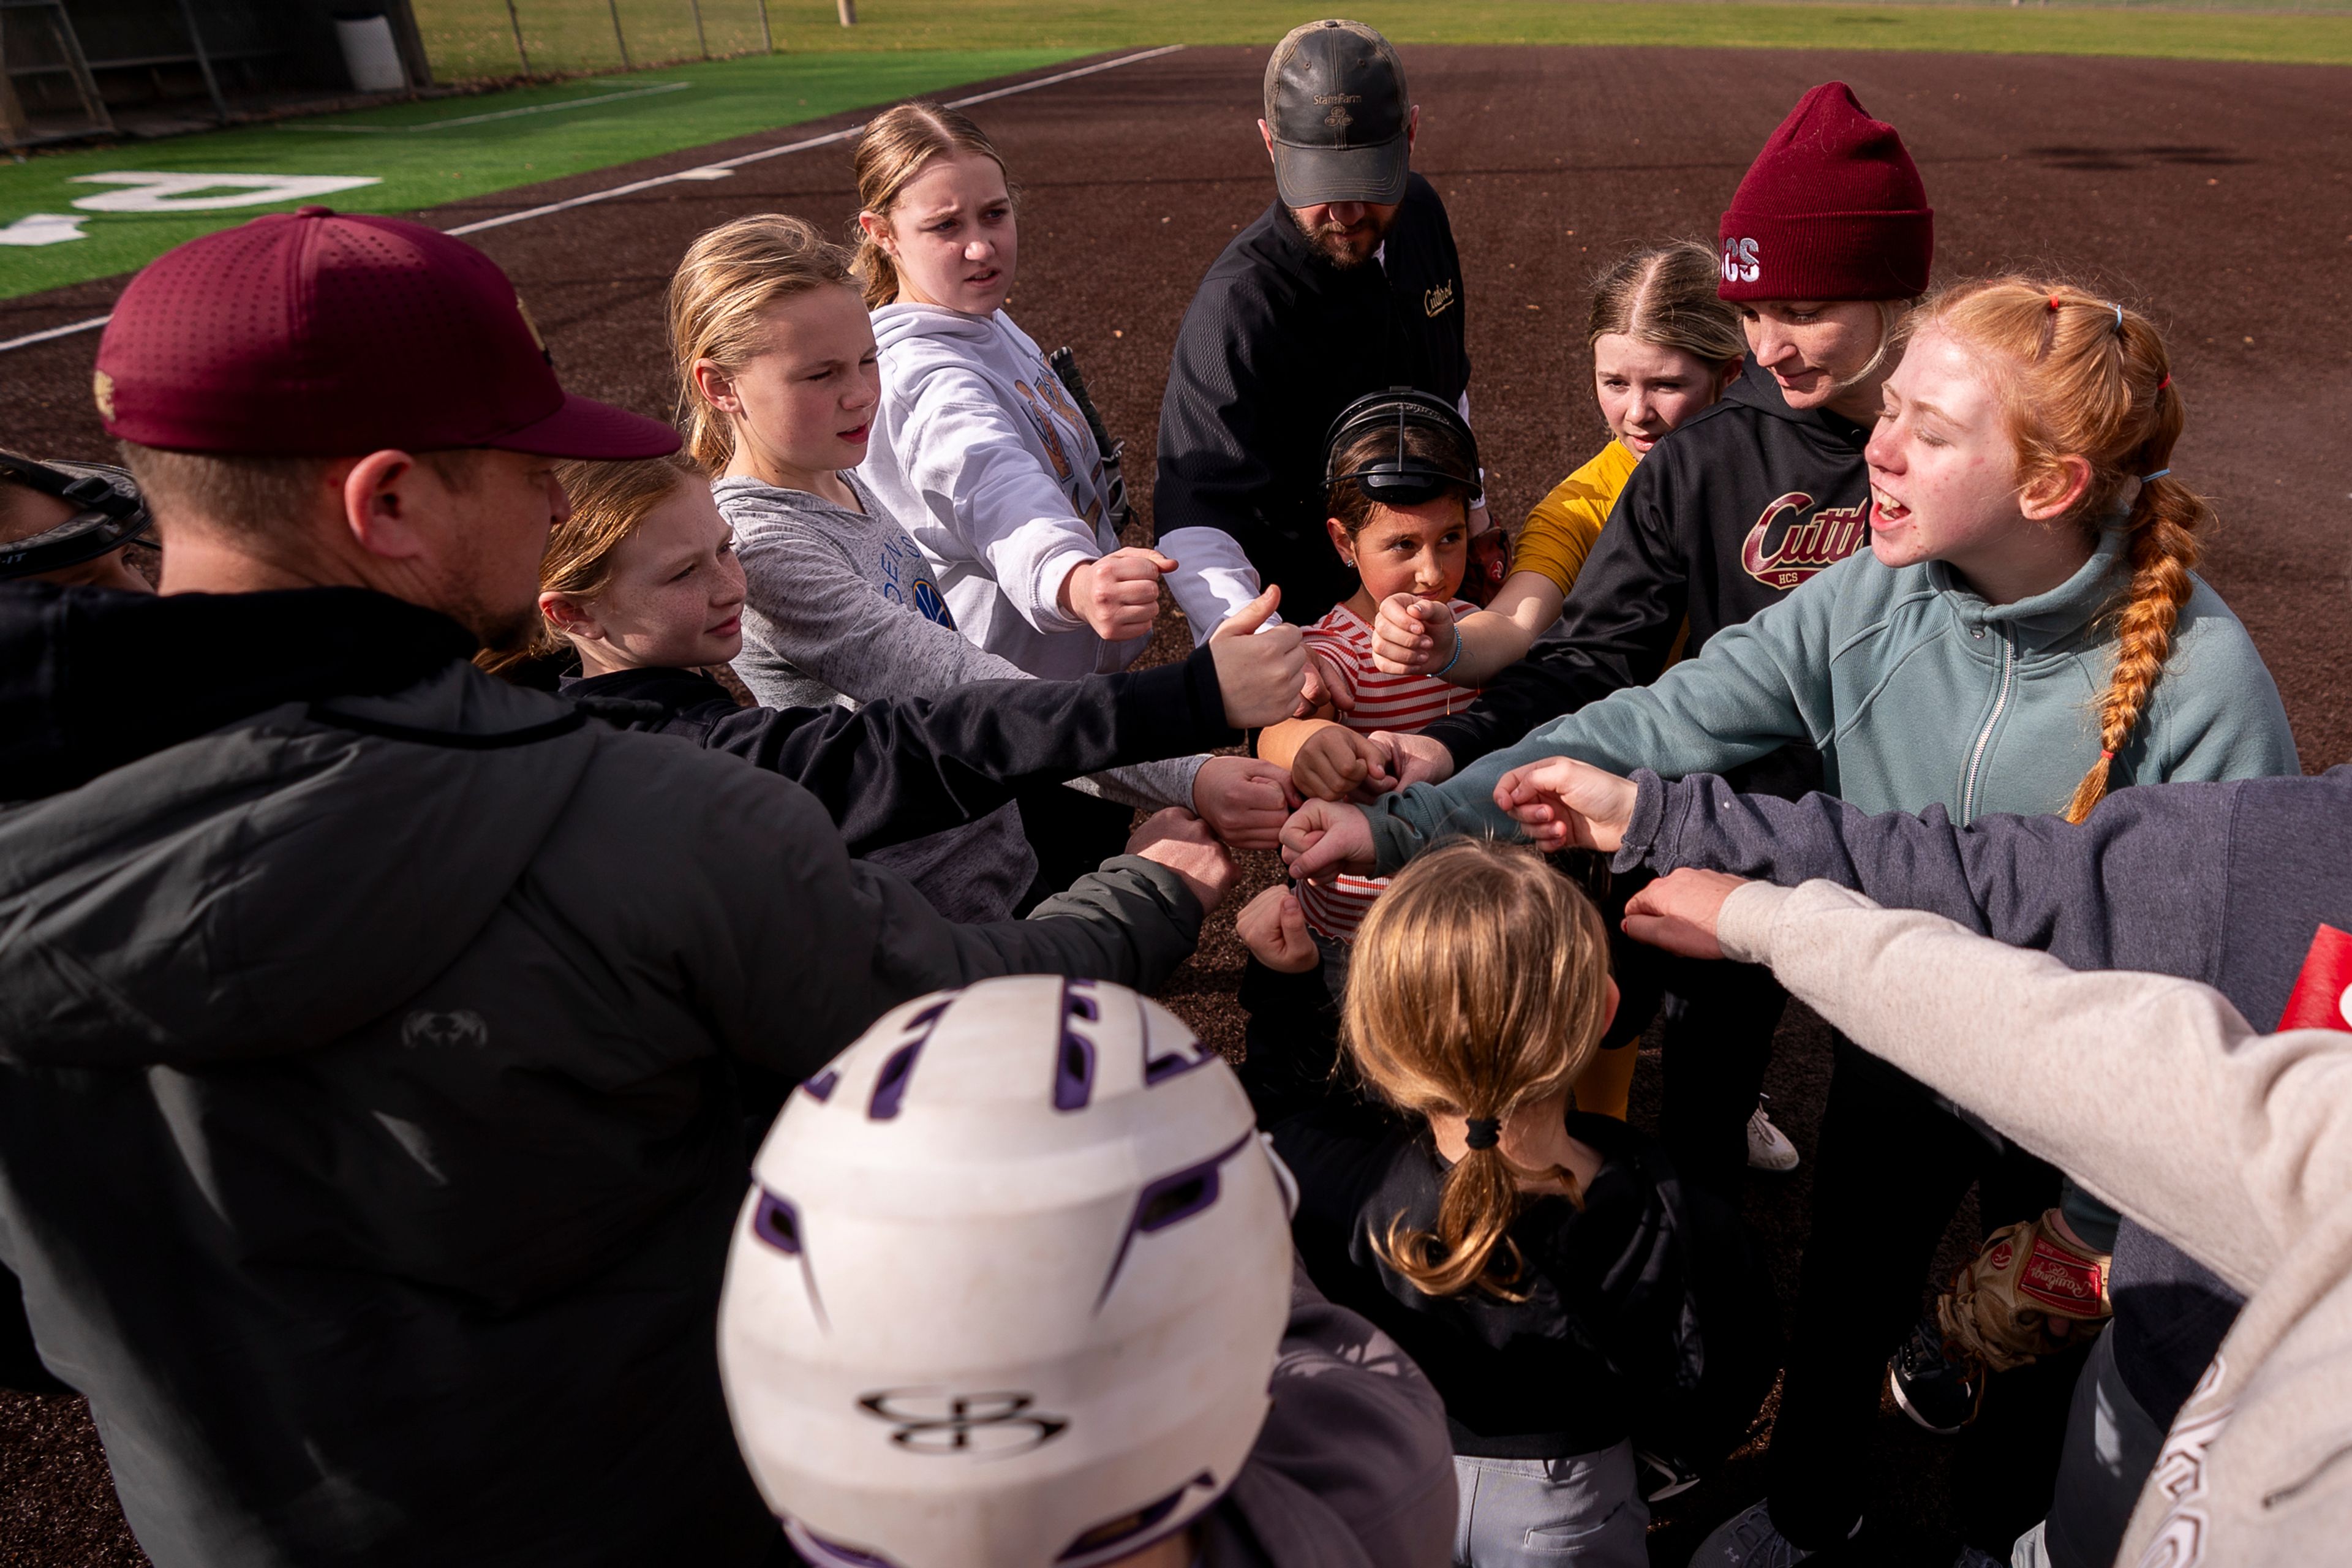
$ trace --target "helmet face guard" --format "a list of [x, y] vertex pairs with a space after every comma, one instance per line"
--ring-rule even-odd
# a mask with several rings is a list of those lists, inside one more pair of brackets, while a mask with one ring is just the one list
[[0, 454], [0, 484], [13, 484], [64, 501], [79, 510], [66, 521], [26, 539], [0, 542], [0, 580], [21, 579], [79, 564], [127, 544], [147, 531], [152, 519], [128, 471], [108, 465], [37, 462]]
[[[1348, 405], [1334, 422], [1326, 439], [1325, 490], [1342, 483], [1355, 483], [1372, 501], [1388, 507], [1423, 504], [1454, 489], [1475, 495], [1482, 487], [1475, 436], [1455, 408], [1432, 395], [1402, 385], [1362, 396]], [[1461, 471], [1406, 452], [1405, 434], [1412, 426], [1450, 434], [1461, 446], [1468, 460]], [[1383, 432], [1393, 436], [1386, 452], [1340, 471], [1343, 451], [1364, 437]]]

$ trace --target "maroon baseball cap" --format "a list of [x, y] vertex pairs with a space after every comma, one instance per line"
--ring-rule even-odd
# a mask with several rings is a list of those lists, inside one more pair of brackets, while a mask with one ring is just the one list
[[681, 440], [671, 426], [562, 391], [537, 329], [501, 268], [476, 248], [423, 224], [308, 206], [193, 240], [168, 252], [137, 274], [118, 301], [99, 349], [93, 395], [109, 433], [152, 448], [244, 456], [349, 456], [379, 449], [495, 447], [562, 458], [646, 458], [674, 452]]

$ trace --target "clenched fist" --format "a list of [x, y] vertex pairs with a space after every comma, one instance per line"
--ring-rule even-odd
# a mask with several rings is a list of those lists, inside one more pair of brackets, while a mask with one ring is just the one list
[[1238, 873], [1232, 856], [1199, 818], [1179, 807], [1169, 807], [1146, 819], [1131, 835], [1124, 852], [1166, 866], [1176, 873], [1199, 903], [1204, 917], [1217, 907]]
[[1237, 913], [1234, 932], [1264, 966], [1280, 973], [1304, 973], [1319, 966], [1322, 955], [1307, 927], [1297, 898], [1287, 888], [1276, 885], [1264, 889]]
[[1451, 663], [1460, 646], [1460, 637], [1452, 610], [1446, 603], [1400, 591], [1381, 602], [1372, 631], [1372, 656], [1375, 668], [1388, 674], [1409, 675], [1426, 673]]
[[1105, 640], [1123, 641], [1150, 633], [1158, 613], [1160, 577], [1176, 567], [1177, 563], [1149, 548], [1130, 547], [1076, 566], [1065, 578], [1058, 597], [1061, 609], [1082, 619]]

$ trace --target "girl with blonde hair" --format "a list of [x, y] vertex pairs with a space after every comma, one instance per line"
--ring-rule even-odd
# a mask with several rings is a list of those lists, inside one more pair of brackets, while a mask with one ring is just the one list
[[[945, 695], [971, 682], [1026, 679], [1034, 673], [965, 639], [931, 563], [863, 475], [880, 395], [875, 336], [845, 256], [803, 219], [765, 213], [708, 230], [690, 246], [670, 285], [670, 335], [692, 454], [711, 476], [718, 510], [731, 525], [747, 590], [740, 676], [761, 703], [775, 709]], [[1011, 802], [951, 832], [894, 847], [876, 858], [908, 876], [944, 913], [967, 921], [1003, 918], [1044, 888], [1062, 886], [1119, 848], [1133, 808], [1187, 807], [1237, 847], [1270, 845], [1283, 809], [1274, 769], [1247, 758], [1192, 756], [1108, 771], [1070, 787], [1024, 791], [1039, 814], [1055, 819], [1096, 806], [1116, 827], [1073, 854], [1041, 858], [1024, 835], [1022, 811]], [[1262, 647], [1223, 649], [1228, 681], [1297, 679], [1304, 658], [1296, 631], [1275, 627]], [[1250, 688], [1234, 698], [1234, 714], [1250, 711]], [[1241, 631], [1262, 623], [1264, 614], [1241, 617]]]
[[893, 847], [960, 828], [998, 811], [1021, 789], [1057, 784], [1089, 770], [1234, 741], [1227, 720], [1245, 721], [1286, 710], [1287, 685], [1247, 640], [1220, 642], [1188, 664], [1069, 681], [973, 681], [938, 694], [880, 700], [859, 706], [741, 706], [716, 676], [740, 650], [747, 582], [728, 525], [698, 472], [677, 459], [565, 462], [557, 468], [571, 510], [551, 531], [541, 567], [541, 631], [528, 650], [478, 655], [484, 667], [503, 674], [523, 660], [573, 653], [580, 673], [559, 678], [562, 693], [617, 725], [677, 736], [793, 779], [818, 799], [854, 856], [879, 860]]
[[[1545, 758], [1576, 758], [1617, 772], [1720, 773], [1795, 743], [1818, 747], [1832, 791], [1865, 812], [1940, 808], [1962, 824], [1993, 813], [2084, 815], [2119, 784], [2294, 775], [2298, 757], [2275, 688], [2243, 626], [2192, 570], [2213, 511], [2171, 468], [2186, 411], [2161, 336], [2146, 318], [2096, 293], [2061, 282], [2011, 276], [1954, 288], [1924, 308], [1866, 450], [1872, 498], [1869, 543], [1659, 678], [1585, 708], [1439, 787], [1408, 789], [1364, 816], [1318, 802], [1286, 836], [1328, 841], [1309, 867], [1357, 858], [1386, 870], [1439, 835], [1469, 827], [1561, 839], [1571, 771]], [[1802, 1550], [1825, 1546], [1860, 1527], [1875, 1366], [1901, 1345], [1891, 1374], [1899, 1401], [1924, 1426], [1954, 1432], [1972, 1420], [1988, 1371], [2079, 1342], [2103, 1320], [2114, 1215], [2077, 1197], [2060, 1215], [2058, 1173], [2017, 1151], [1993, 1149], [1912, 1081], [1843, 1057], [1824, 1117], [1801, 1323], [1773, 1449], [1771, 1510], [1760, 1529]], [[1946, 1343], [1958, 1323], [1932, 1311], [1905, 1344], [1929, 1258], [1962, 1196], [1980, 1177], [1986, 1229], [2019, 1223], [2000, 1261], [2035, 1247], [2092, 1287], [2088, 1310], [2038, 1321], [1997, 1358]], [[2018, 1491], [1961, 1523], [1977, 1546], [2003, 1553], [2022, 1527]]]
[[[866, 478], [921, 548], [961, 633], [983, 649], [1037, 677], [1066, 678], [1129, 667], [1150, 644], [1169, 560], [1151, 548], [1121, 546], [1122, 495], [1111, 480], [1092, 426], [1040, 348], [1007, 313], [1020, 254], [1016, 195], [1001, 156], [978, 126], [955, 110], [917, 101], [877, 115], [860, 138], [854, 162], [860, 205], [857, 262], [878, 348], [881, 384]], [[1205, 778], [1218, 800], [1203, 815], [1247, 819], [1250, 842], [1269, 844], [1286, 805], [1279, 771], [1251, 759], [1223, 759]], [[1040, 812], [1029, 822], [1031, 845], [1051, 871], [1057, 857], [1089, 865], [1125, 831], [1116, 803], [1054, 801], [1050, 835]]]
[[[1470, 840], [1441, 847], [1405, 869], [1363, 920], [1343, 1004], [1346, 1058], [1385, 1110], [1337, 1101], [1277, 1124], [1272, 1136], [1302, 1188], [1295, 1234], [1314, 1280], [1334, 1301], [1367, 1315], [1414, 1358], [1444, 1400], [1454, 1444], [1460, 1513], [1454, 1562], [1477, 1568], [1646, 1566], [1644, 1485], [1683, 1480], [1687, 1463], [1636, 1455], [1635, 1440], [1703, 1464], [1719, 1458], [1759, 1405], [1770, 1375], [1773, 1303], [1738, 1223], [1709, 1196], [1685, 1189], [1656, 1146], [1618, 1120], [1573, 1110], [1570, 1088], [1594, 1054], [1617, 1005], [1600, 915], [1574, 886], [1524, 849]], [[1261, 901], [1240, 922], [1244, 936], [1272, 963]]]

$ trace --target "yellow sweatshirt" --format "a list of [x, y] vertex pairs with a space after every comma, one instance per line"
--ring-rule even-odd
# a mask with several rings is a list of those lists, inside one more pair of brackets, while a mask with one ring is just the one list
[[1640, 460], [1619, 440], [1612, 439], [1599, 453], [1560, 482], [1530, 510], [1515, 544], [1511, 570], [1537, 572], [1550, 579], [1564, 595], [1569, 593], [1618, 498]]

